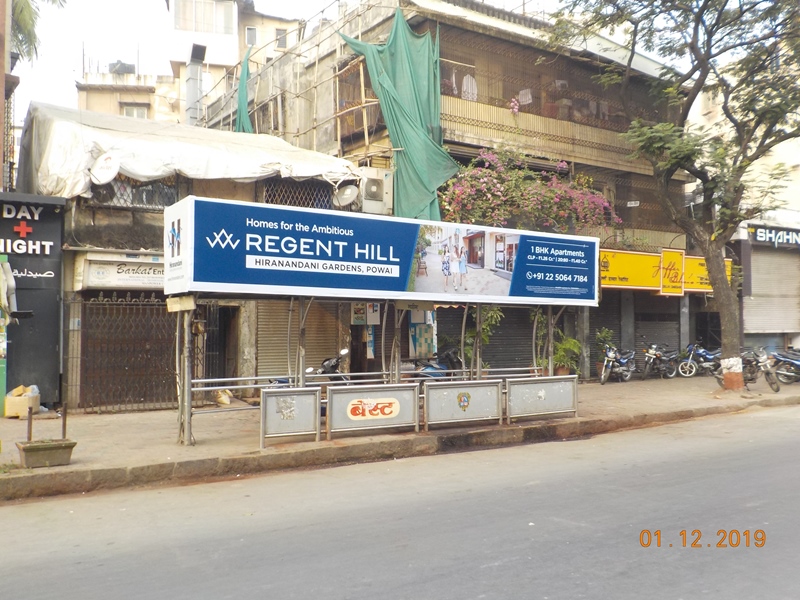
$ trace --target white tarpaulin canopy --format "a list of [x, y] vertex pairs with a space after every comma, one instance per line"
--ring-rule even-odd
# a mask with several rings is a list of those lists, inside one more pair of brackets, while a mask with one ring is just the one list
[[17, 188], [18, 192], [70, 198], [90, 195], [91, 169], [97, 159], [104, 155], [119, 164], [119, 173], [140, 181], [151, 181], [178, 174], [191, 179], [226, 179], [244, 182], [276, 176], [298, 179], [323, 179], [335, 185], [344, 180], [359, 178], [352, 163], [343, 159], [296, 147], [275, 136], [220, 131], [178, 124], [69, 109], [31, 102], [24, 126], [21, 143]]

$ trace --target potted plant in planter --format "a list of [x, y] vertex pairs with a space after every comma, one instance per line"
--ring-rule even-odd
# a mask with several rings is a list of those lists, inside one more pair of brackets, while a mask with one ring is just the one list
[[596, 372], [598, 376], [600, 375], [604, 361], [605, 349], [605, 344], [612, 344], [613, 331], [605, 327], [596, 330], [595, 335], [595, 341], [597, 352]]
[[32, 468], [54, 466], [61, 466], [70, 464], [72, 451], [77, 442], [66, 438], [67, 408], [65, 404], [62, 411], [62, 439], [52, 439], [32, 440], [33, 409], [29, 406], [28, 415], [27, 442], [15, 442], [20, 452], [20, 463], [23, 468]]
[[576, 339], [565, 335], [559, 332], [558, 339], [554, 342], [553, 361], [555, 369], [555, 375], [563, 375], [577, 372], [578, 359], [582, 349], [581, 343]]

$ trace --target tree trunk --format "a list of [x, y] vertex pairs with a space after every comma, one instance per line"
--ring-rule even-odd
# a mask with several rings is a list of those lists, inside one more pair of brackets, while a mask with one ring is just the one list
[[725, 269], [724, 256], [721, 249], [711, 244], [705, 256], [708, 273], [720, 314], [721, 332], [721, 363], [723, 371], [724, 389], [739, 390], [744, 388], [741, 357], [739, 307], [736, 281], [729, 283]]

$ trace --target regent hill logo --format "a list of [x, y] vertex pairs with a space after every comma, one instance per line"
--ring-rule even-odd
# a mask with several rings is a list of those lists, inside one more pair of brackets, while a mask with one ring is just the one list
[[170, 248], [170, 257], [173, 258], [179, 257], [181, 253], [181, 223], [180, 219], [172, 221], [168, 234], [168, 244]]
[[207, 236], [206, 239], [211, 248], [215, 248], [218, 244], [223, 249], [229, 247], [232, 249], [236, 249], [241, 240], [237, 239], [234, 242], [232, 234], [227, 233], [225, 229], [223, 229], [213, 234], [213, 240]]

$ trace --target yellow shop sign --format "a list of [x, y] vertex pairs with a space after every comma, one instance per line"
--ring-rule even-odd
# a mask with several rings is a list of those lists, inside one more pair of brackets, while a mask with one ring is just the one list
[[661, 291], [659, 272], [660, 274], [661, 254], [605, 250], [600, 250], [600, 278], [602, 287]]
[[662, 249], [660, 271], [660, 291], [661, 295], [676, 296], [684, 296], [684, 262], [685, 252], [682, 250], [666, 249]]
[[[683, 250], [664, 249], [660, 254], [600, 249], [600, 279], [602, 288], [630, 289], [654, 291], [661, 295], [681, 296], [688, 292], [697, 292], [708, 293], [712, 292], [704, 257], [686, 256]], [[732, 263], [731, 259], [726, 259], [726, 270], [729, 280], [731, 276]]]

